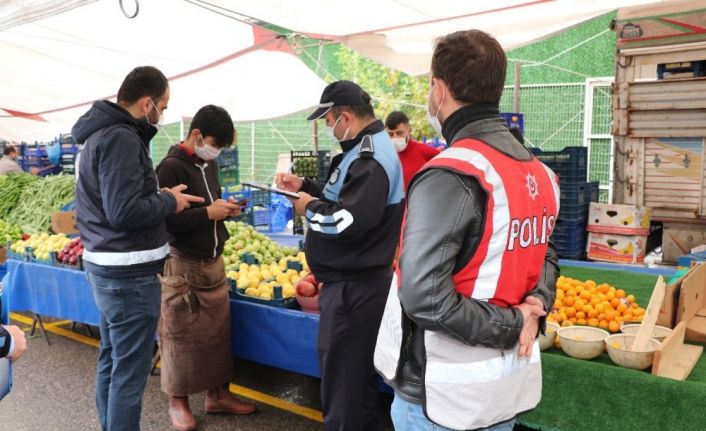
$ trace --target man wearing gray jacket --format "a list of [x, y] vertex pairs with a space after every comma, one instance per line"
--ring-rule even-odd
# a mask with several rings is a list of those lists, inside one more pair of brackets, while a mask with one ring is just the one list
[[559, 209], [559, 191], [554, 174], [517, 142], [499, 117], [498, 106], [505, 78], [506, 58], [502, 48], [492, 36], [479, 31], [461, 31], [440, 38], [433, 54], [428, 116], [431, 124], [451, 146], [424, 166], [411, 181], [399, 265], [389, 293], [375, 352], [375, 367], [396, 392], [391, 414], [396, 431], [427, 429], [475, 429], [512, 430], [516, 414], [534, 408], [541, 397], [541, 369], [538, 346], [535, 339], [553, 302], [558, 269], [557, 258], [549, 240]]

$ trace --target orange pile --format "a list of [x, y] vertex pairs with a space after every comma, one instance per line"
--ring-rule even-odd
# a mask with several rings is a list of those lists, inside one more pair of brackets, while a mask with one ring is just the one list
[[619, 332], [622, 322], [640, 322], [644, 316], [645, 310], [636, 303], [633, 295], [627, 295], [625, 291], [606, 284], [597, 285], [595, 281], [591, 280], [581, 281], [566, 277], [560, 276], [557, 282], [556, 300], [550, 313], [546, 319], [550, 322], [555, 322], [563, 326], [582, 325], [597, 327], [614, 332]]

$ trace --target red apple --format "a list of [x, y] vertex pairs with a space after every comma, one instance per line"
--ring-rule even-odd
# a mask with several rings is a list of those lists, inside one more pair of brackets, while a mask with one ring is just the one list
[[308, 297], [312, 297], [317, 294], [317, 290], [315, 285], [303, 279], [297, 283], [296, 288], [296, 292], [301, 296]]
[[318, 284], [316, 280], [314, 275], [311, 272], [310, 274], [303, 278], [303, 280], [314, 285]]

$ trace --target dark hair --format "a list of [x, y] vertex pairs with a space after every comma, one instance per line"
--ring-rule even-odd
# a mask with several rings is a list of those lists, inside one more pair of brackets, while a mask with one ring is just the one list
[[233, 122], [227, 111], [221, 107], [213, 105], [206, 105], [198, 110], [190, 124], [189, 133], [196, 129], [200, 130], [204, 138], [209, 136], [213, 137], [218, 148], [229, 147], [233, 144], [235, 136], [235, 130]]
[[388, 115], [385, 122], [385, 126], [390, 129], [395, 129], [402, 124], [409, 125], [409, 120], [406, 114], [400, 111], [394, 111]]
[[371, 97], [368, 93], [363, 90], [360, 95], [361, 99], [364, 103], [359, 105], [333, 106], [331, 110], [336, 117], [340, 116], [342, 112], [348, 112], [352, 114], [356, 117], [360, 119], [367, 119], [375, 117], [374, 109], [371, 103]]
[[480, 30], [469, 30], [455, 32], [438, 39], [433, 55], [431, 69], [433, 78], [438, 78], [444, 81], [449, 88], [452, 96], [459, 102], [467, 104], [475, 104], [486, 103], [499, 104], [505, 81], [507, 61], [505, 53], [501, 46], [494, 37]]
[[17, 152], [17, 150], [14, 145], [8, 144], [4, 146], [3, 154], [6, 156], [11, 154]]
[[168, 87], [168, 81], [164, 74], [157, 68], [150, 66], [141, 66], [134, 69], [126, 76], [121, 85], [117, 95], [117, 99], [118, 103], [133, 104], [143, 97], [148, 96], [154, 100], [155, 102], [164, 95]]
[[524, 138], [522, 133], [518, 127], [511, 127], [510, 126], [509, 131], [518, 142], [524, 145]]

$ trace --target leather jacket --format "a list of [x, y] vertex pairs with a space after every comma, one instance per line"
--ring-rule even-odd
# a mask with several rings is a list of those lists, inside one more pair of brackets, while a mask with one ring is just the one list
[[[401, 259], [402, 286], [398, 293], [404, 312], [402, 350], [395, 380], [390, 382], [398, 395], [410, 402], [421, 404], [424, 396], [423, 381], [425, 359], [424, 342], [424, 331], [438, 331], [465, 344], [507, 349], [515, 345], [523, 325], [523, 316], [517, 309], [500, 307], [483, 301], [462, 297], [455, 292], [452, 275], [462, 269], [472, 257], [479, 243], [484, 227], [486, 195], [475, 178], [463, 176], [444, 169], [429, 169], [418, 174], [412, 182], [409, 193], [407, 219]], [[450, 116], [443, 126], [447, 142], [469, 137], [479, 139], [518, 160], [528, 160], [533, 156], [516, 141], [501, 120], [476, 106], [462, 108]], [[556, 280], [559, 275], [558, 259], [554, 247], [550, 241], [541, 275], [536, 287], [526, 295], [537, 296], [549, 312], [554, 301]], [[540, 320], [540, 331], [544, 332], [545, 322]], [[411, 225], [417, 234], [410, 232]]]

